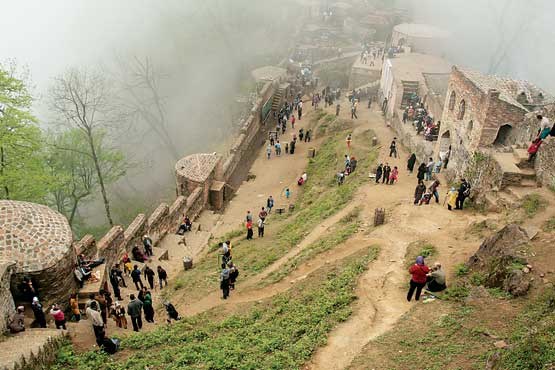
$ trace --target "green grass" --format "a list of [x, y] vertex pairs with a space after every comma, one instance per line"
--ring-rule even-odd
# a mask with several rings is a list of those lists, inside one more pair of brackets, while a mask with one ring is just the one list
[[[336, 186], [335, 176], [339, 168], [343, 167], [343, 157], [345, 153], [345, 143], [346, 131], [328, 137], [317, 152], [316, 157], [310, 159], [307, 168], [308, 181], [298, 189], [300, 192], [293, 213], [286, 216], [270, 215], [265, 231], [265, 237], [248, 241], [242, 238], [232, 243], [233, 260], [242, 272], [238, 285], [247, 278], [261, 272], [301, 242], [317, 225], [343, 208], [352, 200], [358, 187], [367, 181], [367, 174], [377, 155], [376, 148], [361, 146], [353, 149], [353, 154], [359, 159], [357, 169], [353, 174], [349, 176], [341, 187]], [[172, 285], [174, 289], [182, 292], [186, 299], [195, 299], [201, 297], [210, 291], [218, 288], [219, 261], [217, 243], [215, 243], [206, 257], [195, 265], [194, 269], [181, 272]], [[361, 142], [369, 142], [373, 134], [370, 130], [354, 137]]]
[[511, 346], [505, 351], [501, 352], [501, 357], [498, 368], [508, 370], [541, 369], [550, 369], [555, 363], [555, 289], [549, 288], [544, 294], [529, 304], [518, 317], [515, 323], [515, 328], [509, 340]]
[[344, 242], [357, 232], [361, 222], [358, 219], [358, 215], [361, 210], [357, 208], [339, 221], [338, 224], [331, 232], [312, 243], [295, 256], [288, 261], [278, 270], [270, 274], [266, 279], [266, 283], [275, 283], [280, 281], [287, 276], [300, 265], [305, 262], [324, 252], [332, 249]]
[[458, 277], [466, 276], [469, 272], [469, 270], [468, 266], [464, 263], [460, 263], [455, 266], [455, 275]]
[[538, 194], [534, 193], [533, 194], [529, 194], [524, 197], [522, 201], [522, 207], [527, 216], [531, 217], [538, 213], [546, 208], [547, 204], [546, 200]]
[[[437, 255], [437, 251], [436, 247], [427, 241], [420, 240], [411, 243], [408, 245], [407, 250], [405, 256], [405, 265], [407, 269], [415, 263], [416, 257], [422, 256], [426, 259]], [[426, 264], [429, 265], [431, 261], [426, 261]]]
[[122, 346], [126, 351], [122, 357], [109, 357], [96, 352], [76, 354], [67, 346], [60, 351], [54, 370], [73, 369], [144, 370], [146, 365], [156, 369], [298, 369], [309, 359], [317, 347], [325, 343], [328, 332], [339, 323], [346, 320], [352, 314], [350, 305], [356, 298], [353, 290], [360, 275], [367, 269], [368, 263], [377, 257], [377, 248], [372, 247], [347, 259], [340, 264], [329, 267], [289, 292], [280, 294], [271, 299], [242, 308], [239, 313], [223, 315], [217, 310], [182, 320], [171, 326], [162, 326], [150, 332], [138, 333], [123, 339]]

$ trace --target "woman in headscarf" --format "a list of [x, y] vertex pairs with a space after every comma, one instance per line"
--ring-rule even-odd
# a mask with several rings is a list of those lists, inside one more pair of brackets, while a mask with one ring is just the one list
[[427, 167], [425, 163], [423, 161], [418, 168], [418, 171], [417, 176], [418, 180], [424, 180], [425, 175], [427, 171]]
[[422, 290], [426, 284], [427, 280], [427, 275], [430, 271], [428, 267], [425, 264], [423, 256], [418, 256], [414, 265], [409, 268], [409, 273], [411, 274], [410, 287], [407, 296], [407, 301], [411, 301], [413, 295], [416, 290], [415, 299], [417, 302], [420, 297]]
[[408, 160], [407, 164], [407, 168], [410, 173], [412, 173], [415, 165], [416, 160], [416, 156], [415, 153], [412, 153]]

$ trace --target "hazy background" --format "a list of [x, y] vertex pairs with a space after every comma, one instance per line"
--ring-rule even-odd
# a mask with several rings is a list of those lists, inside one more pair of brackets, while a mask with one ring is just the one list
[[[409, 7], [415, 22], [434, 24], [451, 32], [450, 46], [446, 53], [450, 61], [472, 67], [486, 73], [490, 72], [515, 78], [528, 80], [554, 94], [555, 90], [555, 74], [552, 73], [555, 54], [555, 28], [553, 22], [555, 11], [555, 1], [548, 0], [406, 0], [398, 3]], [[501, 61], [495, 70], [490, 70], [491, 58]]]
[[[248, 107], [237, 102], [239, 96], [248, 96], [254, 86], [244, 83], [251, 69], [266, 64], [275, 64], [286, 55], [297, 26], [298, 7], [296, 2], [279, 0], [252, 1], [248, 0], [166, 0], [162, 1], [128, 0], [109, 1], [28, 0], [17, 2], [3, 1], [0, 25], [0, 60], [15, 58], [19, 64], [28, 66], [35, 86], [33, 94], [37, 99], [34, 109], [44, 127], [50, 120], [47, 91], [54, 77], [71, 66], [102, 68], [115, 84], [129, 72], [128, 65], [136, 59], [143, 60], [148, 58], [160, 78], [159, 90], [168, 118], [168, 128], [179, 153], [178, 157], [200, 151], [224, 151], [240, 116]], [[127, 175], [110, 189], [116, 223], [127, 223], [137, 212], [147, 212], [163, 200], [173, 201], [175, 194], [173, 167], [177, 158], [173, 158], [140, 118], [135, 118], [119, 127], [112, 143], [124, 151], [130, 162]], [[105, 220], [100, 203], [93, 200], [79, 212], [87, 224], [104, 224]]]
[[[102, 68], [115, 83], [130, 71], [125, 67], [136, 58], [150, 60], [160, 79], [159, 87], [168, 119], [168, 128], [180, 156], [201, 151], [225, 151], [230, 137], [245, 105], [236, 103], [252, 91], [252, 85], [245, 83], [251, 69], [263, 65], [276, 63], [285, 56], [293, 40], [303, 8], [297, 0], [112, 0], [82, 1], [60, 0], [40, 0], [2, 1], [0, 28], [0, 60], [15, 58], [19, 64], [28, 66], [34, 83], [35, 111], [44, 126], [50, 121], [46, 107], [47, 91], [53, 78], [71, 66]], [[415, 22], [434, 24], [452, 32], [446, 55], [450, 61], [480, 70], [527, 80], [555, 93], [555, 77], [552, 70], [554, 30], [552, 16], [555, 12], [555, 0], [382, 0], [377, 2], [392, 6], [408, 8]], [[174, 159], [140, 118], [121, 125], [112, 143], [124, 151], [130, 162], [127, 175], [110, 189], [115, 221], [125, 224], [139, 212], [148, 212], [162, 200], [171, 202], [174, 197]], [[106, 227], [101, 205], [93, 199], [80, 212], [84, 223]], [[364, 0], [353, 0], [354, 6], [360, 6]]]

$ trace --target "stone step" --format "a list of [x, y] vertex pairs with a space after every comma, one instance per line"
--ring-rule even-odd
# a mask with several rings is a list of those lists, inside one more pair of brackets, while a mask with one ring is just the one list
[[528, 153], [526, 149], [517, 149], [513, 148], [513, 156], [515, 160], [515, 164], [521, 169], [526, 168], [532, 168], [534, 167], [534, 163], [528, 161]]
[[[521, 184], [519, 184], [523, 187], [526, 187], [531, 188], [529, 187], [537, 188], [538, 186], [537, 181], [534, 179], [523, 179], [522, 181], [521, 179]], [[534, 177], [535, 179], [535, 176]]]
[[524, 180], [535, 180], [536, 178], [536, 171], [533, 169], [527, 168], [523, 168], [521, 169], [520, 170], [521, 178]]
[[[28, 361], [32, 355], [36, 356], [49, 341], [53, 339], [61, 339], [66, 333], [65, 331], [47, 328], [45, 329], [39, 328], [37, 329], [27, 329], [23, 332], [15, 335], [10, 335], [0, 343], [0, 369], [13, 369], [20, 361], [23, 357]], [[39, 364], [43, 366], [48, 364]]]

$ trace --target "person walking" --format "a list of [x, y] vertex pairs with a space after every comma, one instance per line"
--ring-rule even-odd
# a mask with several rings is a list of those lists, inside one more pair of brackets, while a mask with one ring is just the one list
[[258, 237], [262, 238], [263, 236], [264, 238], [264, 227], [265, 223], [264, 219], [260, 218], [259, 218], [257, 223], [258, 233]]
[[267, 207], [268, 213], [269, 214], [270, 214], [272, 209], [274, 206], [274, 200], [272, 196], [270, 195], [267, 200], [266, 209]]
[[415, 153], [412, 153], [407, 162], [407, 170], [412, 174], [415, 164], [416, 160], [416, 156]]
[[117, 327], [125, 329], [127, 329], [128, 322], [126, 316], [125, 308], [118, 302], [116, 301], [112, 307], [111, 310], [111, 316], [113, 317]]
[[422, 197], [426, 190], [426, 187], [422, 180], [418, 180], [418, 184], [415, 189], [414, 196], [414, 205], [418, 205]]
[[427, 165], [426, 166], [426, 172], [425, 177], [427, 181], [433, 180], [432, 179], [432, 175], [434, 166], [434, 162], [432, 158], [430, 157]]
[[104, 329], [105, 328], [100, 311], [99, 305], [97, 301], [92, 301], [90, 305], [86, 310], [87, 318], [91, 320], [92, 325], [96, 340], [103, 338], [105, 334]]
[[447, 207], [450, 211], [456, 208], [456, 204], [458, 196], [458, 192], [455, 187], [451, 187], [450, 191], [447, 194]]
[[303, 141], [304, 133], [304, 129], [302, 128], [300, 128], [298, 134], [300, 143], [301, 142]]
[[142, 328], [142, 324], [141, 311], [143, 307], [143, 302], [137, 299], [134, 294], [130, 294], [130, 301], [127, 308], [127, 311], [131, 319], [133, 330], [137, 332]]
[[239, 275], [239, 271], [236, 265], [231, 262], [229, 264], [229, 271], [230, 269], [229, 278], [229, 284], [230, 290], [234, 290], [235, 288], [235, 283]]
[[303, 103], [302, 101], [303, 100], [299, 101], [297, 110], [298, 116], [299, 121], [300, 121], [302, 117]]
[[153, 255], [153, 244], [152, 240], [148, 235], [144, 235], [142, 239], [143, 245], [145, 250], [145, 254], [150, 257], [154, 256]]
[[295, 120], [296, 122], [295, 117], [294, 115], [291, 115], [292, 119], [291, 117], [291, 121], [292, 129], [296, 128], [295, 127]]
[[384, 164], [380, 163], [376, 170], [376, 177], [375, 182], [378, 184], [382, 176], [383, 172], [383, 165]]
[[265, 208], [266, 207], [262, 207], [260, 213], [259, 211], [259, 215], [258, 215], [261, 220], [262, 218], [262, 221], [266, 221], [265, 220], [268, 215], [268, 213]]
[[223, 297], [221, 298], [226, 299], [229, 297], [229, 293], [230, 287], [229, 285], [230, 281], [229, 282], [230, 271], [225, 265], [220, 275], [220, 288], [222, 291]]
[[142, 289], [144, 285], [143, 284], [141, 278], [141, 272], [138, 267], [137, 265], [134, 265], [133, 271], [131, 272], [131, 276], [132, 280], [135, 285], [136, 289], [138, 290]]
[[147, 265], [145, 265], [144, 272], [143, 271], [145, 279], [147, 280], [150, 287], [150, 289], [154, 289], [154, 281], [155, 273], [153, 269], [152, 269]]
[[456, 208], [454, 209], [461, 210], [463, 209], [464, 202], [466, 198], [470, 195], [470, 185], [464, 178], [462, 179], [461, 180], [461, 184], [459, 188], [457, 197], [456, 202]]
[[168, 285], [167, 277], [167, 273], [165, 269], [164, 269], [160, 266], [157, 267], [157, 271], [159, 282], [159, 286], [161, 290], [163, 287], [163, 283], [165, 283], [166, 288]]
[[154, 318], [155, 312], [153, 306], [152, 297], [151, 292], [146, 290], [146, 288], [144, 288], [143, 303], [143, 310], [146, 322], [154, 323]]
[[358, 119], [358, 117], [356, 113], [356, 105], [354, 104], [352, 105], [351, 106], [351, 119]]
[[411, 275], [410, 286], [409, 290], [407, 294], [407, 301], [411, 301], [414, 293], [416, 292], [415, 299], [417, 302], [420, 298], [421, 292], [426, 284], [427, 280], [427, 275], [430, 271], [427, 265], [426, 267], [423, 256], [418, 256], [414, 265], [409, 268], [409, 272]]
[[439, 194], [438, 189], [440, 185], [440, 181], [436, 179], [431, 185], [429, 189], [430, 192], [434, 197], [436, 201], [436, 203], [439, 203]]
[[249, 209], [249, 212], [248, 210], [245, 218], [245, 221], [248, 221], [246, 222], [251, 221], [252, 223], [253, 218], [251, 213]]
[[398, 179], [398, 169], [395, 165], [389, 176], [388, 183], [388, 184], [393, 185]]
[[114, 265], [110, 271], [109, 278], [111, 284], [113, 289], [114, 295], [118, 300], [122, 300], [121, 295], [121, 293], [119, 287], [119, 278], [116, 265]]
[[72, 313], [72, 315], [70, 319], [72, 321], [79, 322], [81, 318], [81, 313], [79, 307], [77, 294], [74, 293], [70, 295], [69, 305]]
[[253, 238], [253, 224], [252, 220], [250, 220], [246, 222], [247, 235], [246, 238], [248, 240], [252, 240]]
[[339, 102], [336, 106], [336, 117], [339, 116], [340, 110], [340, 106]]
[[289, 199], [291, 195], [291, 192], [289, 188], [286, 188], [285, 193], [286, 199]]
[[388, 183], [391, 171], [391, 168], [388, 163], [386, 163], [383, 170], [383, 178], [382, 183]]
[[310, 142], [311, 140], [311, 131], [312, 130], [308, 129], [305, 134], [304, 142], [305, 141], [306, 142]]
[[33, 297], [31, 307], [35, 318], [34, 322], [38, 327], [42, 328], [46, 328], [47, 326], [45, 315], [43, 309], [43, 307], [38, 298], [39, 297]]
[[266, 149], [267, 159], [269, 160], [271, 156], [272, 149], [272, 145], [270, 144], [269, 143]]
[[427, 168], [425, 163], [421, 163], [419, 167], [418, 166], [417, 174], [417, 178], [419, 181], [423, 181], [426, 173]]
[[352, 139], [352, 135], [349, 133], [346, 139], [347, 148], [350, 150], [351, 146]]
[[54, 304], [51, 309], [50, 313], [53, 318], [55, 322], [56, 329], [60, 329], [67, 330], [66, 326], [66, 322], [64, 313], [57, 304]]
[[396, 144], [396, 138], [395, 136], [390, 145], [390, 150], [389, 157], [395, 156], [393, 157], [396, 158], [398, 157], [397, 153]]

